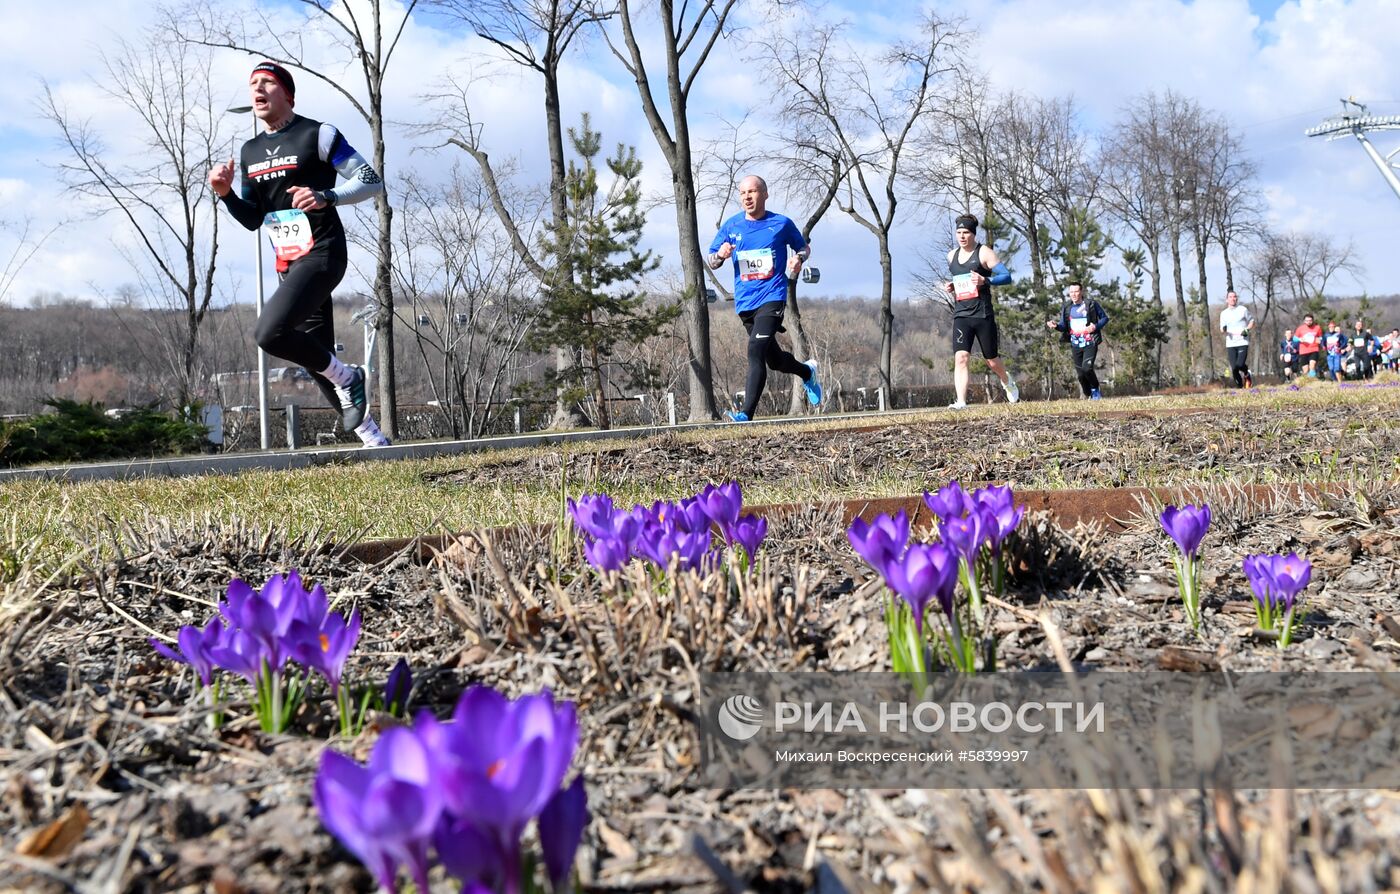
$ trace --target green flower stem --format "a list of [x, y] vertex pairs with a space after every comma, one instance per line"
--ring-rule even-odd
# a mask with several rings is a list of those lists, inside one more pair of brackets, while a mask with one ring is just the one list
[[1199, 629], [1201, 619], [1199, 599], [1199, 559], [1190, 559], [1177, 555], [1172, 558], [1177, 575], [1179, 591], [1187, 617], [1194, 630]]
[[959, 559], [959, 579], [968, 595], [973, 623], [980, 628], [984, 622], [984, 608], [979, 577], [974, 568], [966, 559]]

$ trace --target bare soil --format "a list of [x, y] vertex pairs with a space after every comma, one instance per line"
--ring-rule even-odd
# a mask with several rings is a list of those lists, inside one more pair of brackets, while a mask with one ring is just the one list
[[819, 493], [876, 483], [910, 492], [947, 480], [1006, 482], [1024, 488], [1104, 488], [1220, 480], [1259, 482], [1306, 480], [1379, 480], [1400, 474], [1400, 422], [1393, 413], [1300, 404], [1285, 411], [1243, 404], [1232, 409], [1183, 409], [1160, 413], [1130, 410], [1109, 410], [1073, 415], [946, 415], [924, 422], [883, 427], [809, 432], [776, 431], [764, 437], [691, 442], [667, 434], [614, 449], [545, 454], [487, 463], [432, 475], [429, 480], [445, 487], [559, 482], [562, 462], [569, 462], [568, 479], [605, 492], [646, 482], [659, 489], [691, 487], [691, 483], [739, 478], [743, 483]]
[[[348, 679], [379, 682], [402, 654], [418, 674], [415, 705], [444, 712], [474, 682], [517, 694], [547, 687], [578, 703], [585, 736], [579, 759], [594, 815], [579, 862], [586, 891], [1020, 891], [1235, 890], [1366, 891], [1400, 887], [1400, 797], [1393, 792], [1233, 792], [1226, 777], [1197, 792], [850, 791], [846, 790], [712, 791], [695, 784], [694, 670], [887, 670], [880, 584], [844, 541], [848, 507], [829, 503], [775, 514], [761, 567], [735, 589], [720, 575], [679, 579], [662, 592], [638, 574], [608, 600], [572, 540], [559, 548], [547, 529], [482, 532], [452, 539], [425, 564], [412, 545], [366, 565], [342, 545], [296, 541], [226, 523], [113, 533], [114, 557], [51, 582], [9, 582], [10, 620], [0, 627], [0, 891], [372, 891], [370, 876], [321, 827], [310, 802], [311, 779], [332, 724], [330, 704], [314, 699], [285, 737], [260, 734], [236, 701], [233, 722], [212, 733], [192, 700], [192, 677], [152, 653], [146, 637], [204, 620], [232, 577], [261, 581], [292, 566], [365, 615], [365, 630]], [[1374, 483], [1311, 496], [1229, 487], [1213, 492], [1214, 523], [1204, 545], [1205, 620], [1198, 636], [1184, 621], [1170, 573], [1169, 544], [1150, 511], [1061, 528], [1046, 508], [1033, 511], [1010, 546], [1013, 581], [993, 619], [1005, 668], [1161, 668], [1184, 671], [1400, 669], [1400, 485], [1377, 483], [1394, 462], [1397, 430], [1376, 420], [1356, 419], [1365, 447], [1346, 454]], [[779, 444], [745, 442], [745, 486], [764, 476], [856, 478], [874, 467], [931, 486], [947, 479], [1032, 481], [1052, 461], [1068, 483], [1140, 482], [1162, 470], [1256, 469], [1258, 477], [1300, 477], [1321, 445], [1284, 422], [1211, 416], [1018, 419], [1016, 432], [1002, 419], [811, 435]], [[1285, 652], [1257, 639], [1240, 560], [1248, 553], [1292, 550], [1313, 560], [1312, 613], [1300, 641]], [[597, 485], [665, 474], [692, 485], [732, 477], [734, 445], [661, 442], [595, 456]], [[547, 458], [446, 476], [443, 487], [551, 475]], [[359, 737], [330, 745], [364, 758], [386, 717]]]

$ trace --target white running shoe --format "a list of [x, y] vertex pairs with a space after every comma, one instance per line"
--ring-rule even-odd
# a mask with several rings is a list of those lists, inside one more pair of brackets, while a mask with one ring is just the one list
[[383, 447], [392, 446], [392, 442], [378, 427], [372, 416], [366, 418], [364, 422], [354, 430], [360, 438], [364, 447]]
[[949, 404], [947, 408], [953, 410], [965, 410], [969, 406], [963, 401], [956, 401], [950, 404]]
[[1009, 403], [1014, 404], [1019, 402], [1019, 388], [1013, 379], [1009, 377], [1004, 385], [1004, 389]]

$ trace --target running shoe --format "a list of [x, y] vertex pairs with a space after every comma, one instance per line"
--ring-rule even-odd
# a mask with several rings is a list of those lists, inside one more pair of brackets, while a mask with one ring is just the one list
[[1009, 377], [1004, 385], [1004, 389], [1009, 403], [1016, 404], [1019, 400], [1019, 388], [1015, 381]]
[[810, 360], [805, 363], [811, 371], [811, 377], [803, 382], [803, 387], [810, 405], [817, 406], [821, 403], [822, 397], [822, 387], [819, 379], [817, 365], [814, 361]]
[[1090, 395], [1090, 400], [1101, 400], [1101, 395], [1100, 390], [1096, 388], [1091, 390]]
[[956, 401], [950, 404], [949, 404], [947, 408], [953, 410], [965, 410], [969, 406], [963, 401]]
[[355, 429], [355, 433], [360, 437], [363, 446], [372, 448], [393, 446], [391, 440], [381, 431], [372, 417], [367, 416], [363, 423]]
[[364, 371], [360, 366], [350, 365], [354, 376], [350, 384], [345, 386], [335, 385], [334, 389], [340, 406], [342, 429], [347, 432], [354, 431], [363, 423], [367, 410], [367, 400]]
[[750, 418], [747, 414], [740, 411], [734, 411], [726, 411], [726, 417], [729, 422], [739, 423], [742, 422], [749, 422]]

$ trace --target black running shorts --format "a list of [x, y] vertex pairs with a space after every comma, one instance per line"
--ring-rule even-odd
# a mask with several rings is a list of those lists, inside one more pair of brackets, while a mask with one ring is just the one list
[[980, 347], [983, 357], [989, 359], [998, 359], [998, 328], [994, 317], [968, 317], [953, 319], [953, 348], [955, 352], [970, 351], [975, 340]]

